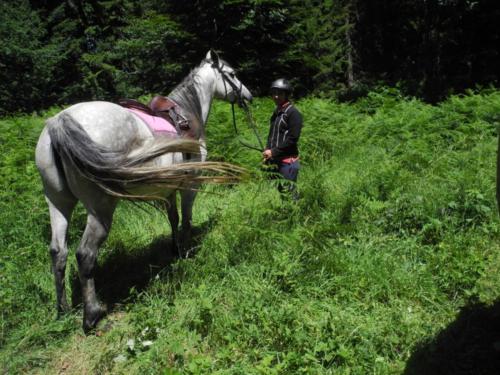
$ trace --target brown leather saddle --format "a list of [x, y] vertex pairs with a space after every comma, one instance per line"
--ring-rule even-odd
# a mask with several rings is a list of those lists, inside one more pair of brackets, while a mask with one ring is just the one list
[[186, 135], [190, 136], [190, 125], [188, 120], [176, 110], [177, 104], [167, 97], [157, 95], [151, 100], [148, 105], [133, 99], [120, 99], [118, 104], [126, 108], [130, 108], [141, 111], [149, 115], [163, 118], [167, 121], [174, 125], [179, 135]]

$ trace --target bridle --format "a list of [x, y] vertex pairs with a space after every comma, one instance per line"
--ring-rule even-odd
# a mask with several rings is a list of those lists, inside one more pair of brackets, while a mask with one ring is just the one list
[[223, 79], [225, 93], [225, 97], [227, 98], [228, 92], [227, 86], [228, 84], [237, 95], [236, 101], [231, 101], [231, 104], [233, 104], [237, 101], [239, 106], [243, 108], [247, 107], [247, 106], [242, 95], [243, 85], [241, 81], [239, 87], [234, 83], [227, 73], [223, 70], [224, 64], [219, 61], [212, 63], [212, 68], [216, 70], [220, 74]]
[[264, 147], [261, 139], [258, 133], [257, 128], [249, 107], [245, 101], [242, 94], [243, 86], [241, 81], [239, 88], [222, 68], [224, 68], [224, 64], [221, 65], [220, 60], [211, 64], [212, 66], [221, 76], [224, 84], [225, 96], [226, 99], [228, 95], [228, 89], [226, 84], [230, 86], [232, 90], [236, 93], [236, 101], [231, 101], [231, 105], [234, 130], [237, 136], [239, 135], [236, 123], [236, 119], [234, 105], [236, 103], [244, 110], [248, 122], [253, 131], [256, 138], [259, 144], [260, 148], [249, 144], [239, 139], [239, 142], [244, 146], [251, 149], [256, 150], [260, 152], [264, 151]]

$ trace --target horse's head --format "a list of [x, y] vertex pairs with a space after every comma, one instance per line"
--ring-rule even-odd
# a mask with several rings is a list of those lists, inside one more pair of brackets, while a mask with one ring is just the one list
[[244, 105], [244, 101], [252, 101], [252, 95], [243, 83], [237, 78], [235, 70], [223, 60], [213, 51], [210, 50], [206, 56], [206, 61], [214, 71], [215, 75], [215, 90], [214, 94], [216, 98], [228, 101], [232, 103], [237, 103], [240, 105]]

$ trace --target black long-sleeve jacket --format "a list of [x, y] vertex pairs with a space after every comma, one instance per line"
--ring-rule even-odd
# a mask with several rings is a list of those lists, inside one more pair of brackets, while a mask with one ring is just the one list
[[285, 104], [284, 106], [275, 110], [271, 116], [270, 123], [271, 124], [266, 148], [271, 149], [272, 155], [272, 159], [278, 161], [288, 157], [297, 157], [299, 153], [298, 148], [298, 143], [303, 123], [301, 113], [291, 104]]

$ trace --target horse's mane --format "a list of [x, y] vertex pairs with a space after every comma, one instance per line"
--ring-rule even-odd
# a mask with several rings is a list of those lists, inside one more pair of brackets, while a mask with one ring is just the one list
[[[197, 73], [203, 65], [208, 62], [211, 63], [213, 62], [205, 59], [184, 78], [182, 82], [178, 84], [168, 96], [187, 112], [193, 115], [196, 122], [202, 126], [203, 126], [202, 111], [201, 102], [196, 90], [196, 84], [200, 77]], [[220, 64], [230, 66], [227, 62], [221, 59], [219, 60]]]
[[173, 100], [185, 111], [194, 116], [196, 122], [203, 126], [201, 101], [196, 90], [196, 83], [199, 78], [198, 73], [199, 70], [205, 61], [203, 61], [200, 65], [192, 70], [174, 89], [168, 96]]

